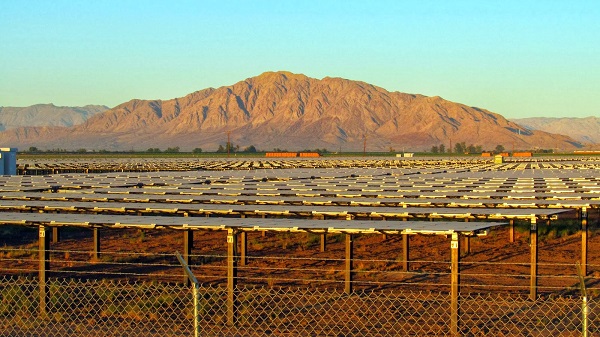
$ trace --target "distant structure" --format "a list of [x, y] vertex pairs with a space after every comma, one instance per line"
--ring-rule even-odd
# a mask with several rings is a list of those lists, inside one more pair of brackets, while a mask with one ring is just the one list
[[265, 156], [268, 157], [282, 157], [286, 158], [303, 157], [307, 157], [311, 158], [320, 157], [320, 154], [316, 152], [267, 152]]
[[0, 175], [17, 175], [17, 166], [16, 162], [18, 149], [16, 148], [0, 148]]
[[578, 150], [574, 151], [574, 154], [594, 155], [596, 155], [600, 154], [600, 151], [596, 150]]
[[299, 155], [301, 157], [312, 157], [312, 158], [316, 157], [320, 157], [320, 154], [316, 152], [300, 152]]
[[513, 152], [512, 156], [515, 157], [532, 157], [532, 152]]
[[293, 157], [297, 157], [298, 155], [298, 153], [294, 152], [268, 152], [264, 155], [267, 157], [286, 157], [288, 158]]

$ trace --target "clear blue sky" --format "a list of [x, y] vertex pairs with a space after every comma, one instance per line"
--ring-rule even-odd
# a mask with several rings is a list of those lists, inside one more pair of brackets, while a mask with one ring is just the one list
[[0, 0], [0, 106], [26, 106], [38, 103], [65, 105], [105, 104], [111, 107], [134, 98], [149, 99], [170, 99], [209, 87], [225, 86], [267, 71], [286, 70], [316, 78], [339, 77], [368, 82], [389, 90], [443, 97], [449, 100], [488, 109], [509, 118], [524, 117], [600, 116], [600, 1], [484, 1], [341, 1], [229, 0], [225, 1], [75, 0]]

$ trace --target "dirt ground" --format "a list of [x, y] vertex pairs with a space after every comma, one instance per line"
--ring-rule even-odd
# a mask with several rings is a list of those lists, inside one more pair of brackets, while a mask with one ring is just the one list
[[[88, 229], [63, 228], [59, 242], [51, 242], [50, 277], [162, 280], [172, 282], [183, 282], [183, 271], [174, 254], [183, 250], [183, 233], [173, 230], [124, 230], [100, 229], [102, 255], [97, 259], [92, 259], [92, 231]], [[238, 283], [246, 285], [291, 286], [326, 288], [335, 287], [344, 288], [344, 234], [328, 235], [326, 252], [320, 252], [320, 236], [306, 233], [274, 233], [250, 232], [248, 236], [248, 263], [239, 266]], [[443, 236], [414, 235], [410, 237], [410, 272], [403, 271], [401, 236], [384, 236], [376, 234], [354, 236], [354, 286], [358, 288], [379, 289], [448, 290], [450, 281], [450, 239]], [[494, 228], [487, 235], [471, 238], [471, 252], [461, 257], [461, 292], [514, 292], [525, 293], [529, 292], [530, 256], [528, 224], [518, 224], [516, 240], [510, 244], [507, 228]], [[539, 293], [579, 294], [579, 282], [576, 265], [581, 255], [581, 238], [576, 225], [564, 226], [554, 221], [547, 229], [540, 227], [539, 250]], [[35, 228], [3, 227], [0, 236], [0, 265], [3, 273], [36, 276], [39, 263], [37, 248], [37, 232]], [[190, 262], [193, 272], [201, 283], [226, 284], [226, 231], [205, 232], [197, 231], [194, 235], [194, 246]], [[600, 293], [600, 238], [597, 234], [598, 214], [590, 214], [587, 287], [591, 293]]]

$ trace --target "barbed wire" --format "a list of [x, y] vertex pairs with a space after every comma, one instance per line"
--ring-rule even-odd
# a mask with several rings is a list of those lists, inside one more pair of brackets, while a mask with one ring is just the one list
[[[437, 287], [449, 287], [452, 285], [447, 282], [440, 282], [436, 283], [428, 282], [385, 281], [354, 280], [348, 281], [337, 279], [309, 279], [278, 277], [266, 277], [238, 276], [233, 279], [240, 281], [262, 281], [268, 284], [271, 283], [290, 282], [303, 283], [309, 282], [313, 283], [342, 284], [348, 283], [360, 286], [360, 285], [383, 286], [389, 285], [398, 286], [414, 286]], [[175, 275], [151, 273], [92, 271], [77, 271], [76, 274], [87, 275], [108, 275], [130, 277], [157, 277], [169, 279], [180, 279], [183, 274]], [[529, 286], [525, 285], [482, 284], [480, 283], [466, 283], [462, 282], [460, 287], [465, 288], [473, 287], [471, 288], [506, 289], [519, 289], [523, 291], [528, 291]], [[541, 285], [537, 287], [540, 290], [551, 290], [574, 291], [579, 290], [579, 286], [553, 286]], [[215, 278], [224, 279], [225, 275], [206, 275], [202, 274], [195, 276], [200, 279], [210, 279]], [[10, 268], [5, 270], [9, 271], [30, 272], [35, 272], [38, 270], [30, 269]], [[62, 271], [51, 271], [54, 273], [72, 274], [72, 271]], [[588, 290], [600, 290], [598, 287], [588, 287]]]
[[[409, 264], [429, 264], [431, 268], [424, 270], [403, 270], [398, 264], [406, 261], [397, 258], [391, 259], [353, 259], [353, 281], [345, 281], [341, 274], [347, 271], [341, 264], [347, 261], [343, 258], [246, 256], [249, 265], [237, 264], [238, 275], [236, 279], [247, 282], [318, 284], [338, 284], [348, 283], [363, 286], [397, 286], [448, 287], [450, 278], [449, 261], [427, 260], [409, 260]], [[47, 271], [52, 275], [107, 277], [125, 278], [178, 279], [183, 278], [183, 271], [173, 273], [182, 267], [173, 253], [104, 251], [99, 253], [105, 257], [96, 259], [89, 257], [92, 252], [85, 250], [49, 250], [51, 258], [46, 261], [53, 267]], [[481, 289], [502, 289], [526, 291], [530, 286], [524, 283], [531, 277], [528, 271], [520, 272], [476, 272], [471, 268], [484, 267], [530, 267], [531, 263], [503, 261], [499, 262], [489, 261], [461, 261], [460, 265], [470, 268], [459, 273], [462, 279], [461, 287]], [[575, 291], [579, 286], [575, 264], [542, 262], [537, 267], [555, 269], [554, 273], [538, 273], [538, 289], [545, 291]], [[40, 254], [38, 249], [17, 248], [0, 247], [0, 265], [6, 264], [0, 269], [0, 273], [27, 273], [34, 274], [40, 271], [32, 265], [41, 262], [35, 254]], [[227, 255], [219, 254], [189, 254], [190, 261], [208, 259], [207, 263], [191, 263], [190, 266], [198, 279], [224, 282], [227, 277]], [[592, 284], [600, 278], [597, 273], [591, 273], [584, 278]], [[116, 257], [125, 256], [130, 257], [133, 261], [110, 260], [111, 255]], [[298, 264], [285, 266], [267, 265], [271, 262], [278, 263], [284, 261]], [[286, 273], [298, 273], [306, 277], [288, 277]], [[311, 265], [305, 267], [301, 264], [314, 262], [324, 263], [317, 266]], [[103, 270], [80, 270], [85, 267], [105, 268]], [[27, 253], [23, 256], [14, 257], [10, 254]], [[597, 264], [587, 264], [590, 269], [597, 268]], [[145, 268], [156, 270], [152, 272], [143, 272]], [[160, 261], [147, 261], [148, 258], [160, 259]], [[15, 264], [31, 265], [31, 267], [16, 266]], [[595, 287], [588, 287], [589, 291], [600, 289]], [[123, 268], [132, 268], [136, 270], [123, 271]], [[55, 257], [64, 254], [67, 258]], [[386, 278], [400, 278], [392, 281]], [[569, 284], [559, 284], [568, 280]], [[239, 262], [240, 255], [235, 260]]]
[[[180, 267], [180, 264], [176, 262], [172, 263], [160, 263], [143, 261], [139, 262], [100, 260], [59, 259], [51, 258], [47, 262], [69, 264], [86, 264], [119, 265], [149, 267]], [[367, 266], [356, 266], [356, 263], [366, 262], [371, 263], [385, 262], [392, 263], [400, 263], [404, 261], [388, 260], [373, 260], [363, 259], [361, 260], [353, 260], [355, 265], [353, 270], [357, 272], [402, 273], [411, 273], [407, 271], [381, 270], [361, 270]], [[320, 271], [324, 269], [320, 268], [311, 268], [301, 267], [297, 268], [287, 267], [279, 267], [258, 266], [254, 267], [250, 266], [237, 266], [238, 270], [277, 270], [300, 271]], [[485, 263], [472, 262], [468, 264], [473, 266], [482, 265], [499, 265], [522, 266], [530, 266], [530, 263]], [[39, 262], [39, 258], [32, 258], [26, 259], [22, 258], [0, 257], [0, 261], [19, 262]], [[500, 274], [470, 273], [464, 270], [460, 275], [476, 275], [485, 276], [497, 275], [508, 276], [521, 276], [518, 274]], [[411, 264], [415, 263], [448, 264], [448, 261], [422, 260], [409, 260]], [[213, 266], [205, 264], [190, 264], [191, 267], [204, 268], [226, 268], [226, 265], [221, 265]], [[570, 266], [576, 267], [574, 264], [569, 264], [559, 263], [555, 264], [551, 263], [538, 264], [538, 267], [543, 266], [555, 267]], [[328, 262], [332, 261], [336, 262], [345, 261], [336, 259], [319, 259], [311, 258], [312, 261]], [[148, 256], [158, 256], [174, 258], [173, 254], [144, 254]], [[226, 256], [214, 255], [210, 255], [210, 257], [221, 257], [226, 258]], [[60, 251], [64, 253], [72, 253], [75, 251]], [[288, 259], [279, 259], [282, 261], [288, 261]], [[341, 271], [345, 269], [336, 269], [336, 271]], [[587, 265], [592, 268], [595, 265]], [[420, 272], [412, 272], [416, 274], [420, 274]], [[590, 275], [589, 278], [596, 278]], [[442, 275], [448, 273], [438, 273]], [[435, 273], [431, 271], [427, 273]]]

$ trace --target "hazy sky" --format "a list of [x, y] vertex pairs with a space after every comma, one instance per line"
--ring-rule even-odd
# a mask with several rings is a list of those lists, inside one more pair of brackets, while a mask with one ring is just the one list
[[524, 117], [600, 116], [600, 1], [506, 1], [421, 1], [317, 1], [253, 0], [175, 1], [125, 0], [53, 1], [0, 0], [0, 106], [26, 106], [43, 102], [71, 106], [102, 103], [111, 107], [134, 98], [149, 99], [170, 99], [209, 87], [226, 86], [267, 71], [285, 70], [320, 79], [327, 76], [365, 81], [389, 90], [443, 97], [448, 100], [488, 109], [509, 118]]

